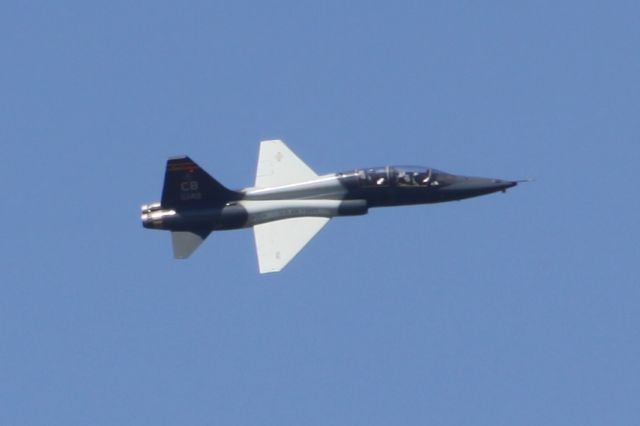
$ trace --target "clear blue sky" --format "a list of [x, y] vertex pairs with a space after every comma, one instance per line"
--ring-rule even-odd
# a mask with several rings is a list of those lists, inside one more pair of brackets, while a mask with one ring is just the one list
[[[413, 2], [4, 1], [0, 9], [0, 138], [3, 157], [0, 247], [0, 425], [380, 425], [399, 424], [640, 425], [640, 245], [638, 171], [640, 156], [640, 6], [636, 1]], [[235, 189], [252, 184], [260, 139], [282, 138], [319, 173], [383, 164], [421, 164], [467, 175], [538, 179], [508, 192], [458, 203], [370, 211], [367, 217], [334, 219], [282, 274], [258, 275], [251, 231], [216, 232], [189, 261], [172, 260], [168, 234], [141, 228], [138, 206], [159, 198], [166, 157], [187, 153], [222, 182]]]

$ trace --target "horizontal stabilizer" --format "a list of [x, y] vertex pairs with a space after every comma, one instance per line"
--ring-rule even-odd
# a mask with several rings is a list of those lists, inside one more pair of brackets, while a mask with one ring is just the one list
[[211, 231], [194, 232], [186, 231], [174, 231], [171, 233], [172, 237], [173, 254], [176, 259], [186, 259], [196, 250], [207, 237]]
[[306, 245], [324, 226], [329, 220], [329, 218], [321, 217], [299, 217], [261, 224], [254, 226], [254, 233], [260, 273], [278, 272], [284, 268]]
[[255, 183], [255, 187], [262, 188], [285, 185], [313, 179], [318, 175], [294, 153], [280, 140], [261, 141]]

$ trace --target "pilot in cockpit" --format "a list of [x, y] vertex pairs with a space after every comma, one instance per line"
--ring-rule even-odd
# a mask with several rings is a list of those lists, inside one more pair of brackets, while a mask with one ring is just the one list
[[431, 175], [431, 170], [427, 170], [427, 171], [419, 173], [417, 173], [416, 178], [418, 185], [423, 186], [428, 186]]
[[401, 171], [399, 171], [398, 178], [398, 182], [400, 185], [404, 185], [409, 186], [415, 185], [415, 183], [413, 179], [413, 173], [409, 172]]

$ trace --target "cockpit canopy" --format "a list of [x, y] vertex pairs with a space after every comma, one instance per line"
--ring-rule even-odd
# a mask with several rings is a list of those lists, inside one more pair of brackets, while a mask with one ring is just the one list
[[360, 185], [365, 186], [377, 187], [386, 186], [402, 186], [411, 187], [446, 186], [454, 182], [454, 176], [450, 174], [436, 169], [417, 166], [386, 166], [384, 167], [379, 167], [363, 169], [357, 171]]

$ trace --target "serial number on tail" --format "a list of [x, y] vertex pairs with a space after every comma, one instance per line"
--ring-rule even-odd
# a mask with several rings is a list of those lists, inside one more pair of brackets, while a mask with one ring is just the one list
[[180, 200], [184, 201], [197, 200], [202, 200], [203, 198], [202, 194], [199, 190], [199, 185], [198, 181], [193, 180], [191, 181], [184, 181], [180, 183], [180, 188], [181, 192], [180, 195]]

